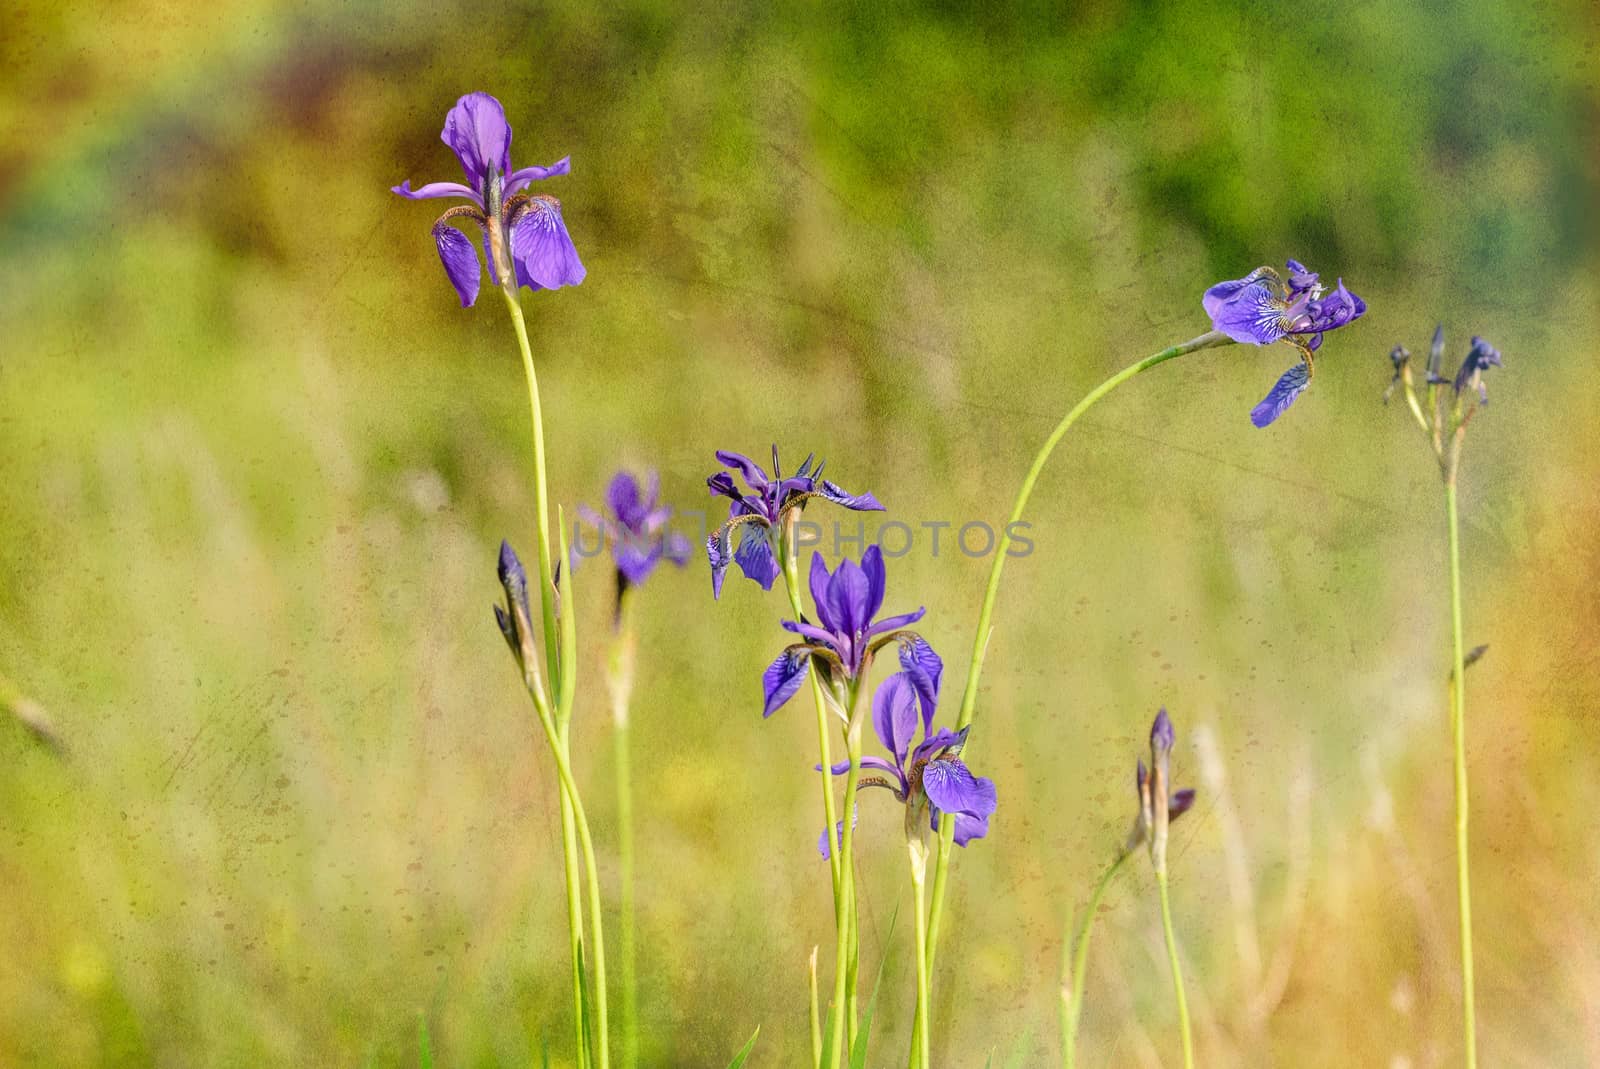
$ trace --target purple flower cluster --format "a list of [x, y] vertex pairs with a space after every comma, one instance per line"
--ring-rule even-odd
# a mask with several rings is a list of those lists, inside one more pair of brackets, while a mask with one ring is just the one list
[[[730, 451], [716, 451], [716, 460], [728, 470], [717, 472], [706, 480], [712, 495], [730, 499], [729, 518], [707, 540], [714, 597], [719, 597], [728, 566], [736, 562], [745, 575], [768, 591], [782, 571], [774, 543], [783, 534], [787, 521], [801, 511], [808, 500], [818, 497], [856, 511], [881, 511], [885, 507], [870, 493], [853, 495], [822, 476], [823, 462], [812, 467], [815, 454], [809, 455], [792, 476], [785, 478], [780, 469], [777, 446], [772, 447], [772, 476], [750, 458]], [[732, 473], [737, 472], [745, 485], [742, 490]]]
[[606, 514], [602, 515], [587, 506], [579, 506], [580, 515], [599, 532], [611, 552], [618, 576], [619, 591], [641, 585], [664, 559], [682, 567], [692, 554], [692, 544], [682, 534], [666, 529], [673, 510], [660, 502], [659, 476], [653, 471], [649, 472], [643, 485], [630, 472], [622, 471], [613, 476], [606, 493]]
[[1265, 397], [1250, 413], [1253, 425], [1264, 428], [1282, 415], [1310, 383], [1313, 355], [1321, 346], [1324, 333], [1347, 325], [1366, 313], [1366, 303], [1346, 289], [1341, 278], [1331, 293], [1326, 293], [1319, 276], [1297, 261], [1289, 259], [1287, 279], [1270, 267], [1262, 266], [1241, 279], [1218, 283], [1207, 289], [1201, 301], [1216, 330], [1236, 342], [1261, 346], [1285, 340], [1300, 349], [1303, 361], [1286, 371]]
[[432, 232], [443, 266], [464, 307], [472, 305], [478, 296], [482, 275], [475, 243], [452, 223], [468, 220], [478, 226], [492, 284], [499, 285], [502, 271], [509, 267], [518, 285], [537, 290], [580, 284], [586, 273], [565, 226], [559, 200], [549, 195], [529, 195], [524, 192], [533, 182], [570, 173], [569, 156], [549, 166], [512, 169], [510, 155], [512, 132], [501, 103], [489, 94], [478, 92], [461, 97], [447, 115], [441, 138], [459, 160], [467, 182], [433, 182], [413, 190], [408, 179], [391, 191], [407, 199], [462, 198], [470, 203], [447, 210], [433, 225]]

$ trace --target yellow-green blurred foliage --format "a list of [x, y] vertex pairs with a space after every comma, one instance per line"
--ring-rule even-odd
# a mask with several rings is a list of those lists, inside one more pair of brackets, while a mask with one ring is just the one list
[[[1041, 1065], [1054, 1057], [1060, 929], [1132, 817], [1132, 763], [1158, 704], [1179, 724], [1178, 779], [1203, 791], [1176, 834], [1176, 905], [1205, 1065], [1439, 1066], [1458, 1057], [1442, 500], [1431, 458], [1403, 410], [1378, 403], [1396, 341], [1421, 351], [1442, 319], [1455, 361], [1481, 332], [1506, 354], [1468, 444], [1463, 485], [1467, 642], [1492, 644], [1469, 691], [1482, 1045], [1486, 1066], [1567, 1066], [1600, 1062], [1599, 726], [1600, 406], [1595, 392], [1596, 40], [1587, 4], [1090, 4], [1075, 12], [929, 9], [609, 6], [44, 3], [8, 4], [0, 41], [0, 672], [48, 714], [67, 756], [0, 721], [0, 1063], [11, 1065], [411, 1065], [419, 1010], [443, 1065], [567, 1063], [567, 967], [553, 778], [490, 611], [499, 538], [531, 548], [530, 451], [518, 357], [498, 302], [459, 309], [427, 235], [439, 205], [400, 201], [389, 185], [456, 177], [436, 131], [458, 94], [484, 88], [506, 102], [522, 164], [573, 156], [572, 177], [550, 182], [590, 271], [581, 288], [527, 297], [544, 387], [555, 499], [594, 502], [619, 463], [658, 466], [672, 502], [702, 509], [713, 449], [820, 451], [844, 486], [875, 491], [904, 523], [1001, 521], [1033, 449], [1064, 408], [1122, 363], [1204, 330], [1202, 287], [1292, 255], [1348, 283], [1372, 310], [1326, 342], [1314, 388], [1267, 432], [1244, 418], [1293, 354], [1230, 346], [1164, 367], [1122, 389], [1071, 433], [1034, 497], [1035, 553], [1008, 569], [970, 758], [1002, 796], [990, 838], [959, 853], [935, 989], [938, 1065]], [[644, 590], [637, 727], [645, 1048], [650, 1065], [720, 1065], [761, 1024], [755, 1066], [802, 1063], [806, 955], [832, 938], [807, 708], [760, 720], [758, 674], [779, 647], [781, 599], [736, 576], [713, 605], [703, 559]], [[1150, 882], [1142, 867], [1112, 893], [1097, 937], [1083, 1037], [1086, 1065], [1154, 1065], [1177, 1051]], [[902, 1058], [912, 1011], [907, 925], [888, 938], [890, 913], [908, 901], [897, 813], [872, 794], [860, 812], [865, 971], [888, 959], [873, 1065]], [[925, 628], [960, 686], [987, 563], [922, 541], [890, 568], [890, 608], [929, 607]], [[599, 675], [610, 580], [596, 568], [578, 572], [585, 664], [576, 745], [608, 882], [614, 878], [609, 736]], [[1201, 761], [1208, 731], [1228, 782], [1220, 795]]]

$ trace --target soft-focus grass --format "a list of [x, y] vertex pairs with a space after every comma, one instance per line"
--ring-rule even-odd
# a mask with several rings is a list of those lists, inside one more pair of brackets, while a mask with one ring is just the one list
[[[673, 501], [698, 509], [713, 448], [819, 450], [847, 488], [875, 490], [903, 522], [1000, 520], [1035, 444], [1065, 406], [1122, 362], [1201, 331], [1200, 288], [1291, 254], [1348, 281], [1373, 311], [1328, 341], [1315, 386], [1278, 427], [1255, 433], [1243, 415], [1292, 357], [1235, 347], [1192, 357], [1136, 381], [1075, 429], [1036, 496], [1036, 554], [1007, 569], [972, 756], [1003, 796], [991, 838], [961, 853], [935, 994], [940, 1064], [1040, 1064], [1054, 1049], [1059, 930], [1131, 816], [1130, 765], [1158, 703], [1178, 718], [1181, 777], [1199, 781], [1195, 729], [1215, 731], [1243, 840], [1211, 795], [1178, 827], [1174, 882], [1203, 1055], [1211, 1065], [1448, 1063], [1456, 1048], [1441, 502], [1429, 460], [1402, 413], [1377, 405], [1394, 342], [1420, 349], [1441, 317], [1456, 355], [1481, 331], [1507, 354], [1468, 446], [1464, 490], [1468, 643], [1491, 643], [1471, 693], [1480, 1002], [1486, 1065], [1565, 1065], [1600, 1059], [1600, 921], [1589, 819], [1597, 810], [1600, 409], [1593, 390], [1595, 41], [1581, 4], [1446, 12], [1385, 3], [1342, 12], [1107, 3], [1071, 17], [878, 9], [706, 17], [642, 5], [611, 14], [352, 9], [334, 17], [246, 1], [193, 12], [131, 2], [81, 19], [45, 3], [8, 10], [0, 72], [0, 671], [48, 711], [71, 753], [64, 762], [0, 722], [0, 1062], [28, 1064], [410, 1064], [422, 1011], [439, 1064], [530, 1064], [548, 1036], [560, 1065], [566, 971], [553, 782], [488, 610], [498, 538], [530, 544], [529, 450], [517, 360], [498, 308], [458, 309], [427, 241], [429, 210], [385, 193], [399, 179], [448, 178], [454, 165], [435, 132], [455, 95], [484, 87], [506, 100], [523, 162], [574, 156], [574, 176], [553, 184], [591, 273], [582, 288], [528, 299], [545, 389], [557, 500], [594, 501], [619, 462], [656, 464]], [[759, 722], [757, 676], [779, 643], [780, 598], [737, 579], [714, 607], [702, 563], [655, 580], [643, 598], [638, 743], [643, 1019], [651, 1065], [721, 1065], [761, 1025], [754, 1064], [798, 1064], [806, 1047], [805, 957], [831, 930], [805, 710]], [[1098, 933], [1082, 1036], [1085, 1064], [1151, 1064], [1176, 1052], [1152, 890], [1141, 875], [1113, 894]], [[895, 815], [871, 797], [862, 809], [863, 969], [890, 955], [874, 1029], [884, 1065], [898, 1061], [910, 1031], [912, 956], [887, 919], [906, 896]], [[1247, 845], [1264, 957], [1281, 945], [1300, 769], [1309, 769], [1307, 896], [1281, 1001], [1256, 1027], [1227, 878], [1228, 853]], [[892, 562], [890, 605], [930, 607], [925, 629], [960, 682], [986, 565], [949, 549]], [[576, 748], [601, 840], [611, 839], [599, 641], [589, 644]], [[603, 634], [608, 584], [599, 569], [579, 573], [583, 633]]]

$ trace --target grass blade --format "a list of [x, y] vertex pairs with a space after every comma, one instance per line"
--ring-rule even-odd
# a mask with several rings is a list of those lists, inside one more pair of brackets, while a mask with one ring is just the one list
[[433, 1061], [430, 1038], [425, 1016], [420, 1010], [418, 1016], [418, 1062], [420, 1069], [432, 1069]]
[[728, 1065], [727, 1069], [741, 1069], [756, 1044], [760, 1031], [759, 1024], [754, 1032], [743, 1048], [739, 1051]]
[[[887, 952], [882, 955], [869, 999], [855, 1043], [852, 1048], [849, 1061], [850, 1069], [865, 1069], [868, 1042], [871, 1031], [875, 1009], [888, 956]], [[892, 946], [893, 935], [897, 922], [899, 905], [897, 904], [892, 914], [890, 923], [884, 943], [886, 947]]]

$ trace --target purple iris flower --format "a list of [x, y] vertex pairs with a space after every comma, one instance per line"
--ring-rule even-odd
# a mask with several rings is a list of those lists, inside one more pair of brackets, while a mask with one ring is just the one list
[[[1170, 782], [1167, 775], [1170, 753], [1175, 743], [1175, 730], [1166, 710], [1162, 707], [1153, 723], [1150, 740], [1153, 761], [1159, 774], [1153, 776], [1141, 758], [1136, 764], [1136, 785], [1140, 808], [1123, 849], [1125, 853], [1138, 849], [1150, 838], [1154, 824], [1155, 801], [1152, 796], [1158, 782], [1165, 789]], [[1165, 800], [1168, 822], [1175, 820], [1191, 809], [1196, 799], [1196, 790], [1182, 789], [1170, 793]]]
[[441, 137], [456, 155], [465, 173], [466, 183], [436, 182], [412, 190], [409, 180], [391, 190], [406, 199], [461, 198], [471, 203], [447, 209], [431, 229], [445, 270], [464, 307], [475, 303], [481, 283], [481, 270], [475, 241], [451, 224], [466, 219], [478, 225], [491, 280], [495, 285], [509, 266], [518, 284], [535, 290], [580, 284], [586, 273], [564, 224], [559, 200], [547, 195], [530, 195], [524, 192], [534, 181], [570, 173], [569, 156], [548, 167], [528, 167], [512, 171], [510, 156], [511, 130], [500, 102], [489, 94], [478, 92], [461, 97], [447, 115]]
[[1313, 354], [1320, 348], [1324, 333], [1349, 324], [1366, 312], [1366, 303], [1345, 288], [1341, 278], [1332, 292], [1326, 293], [1318, 275], [1295, 260], [1288, 260], [1286, 278], [1270, 267], [1262, 266], [1241, 279], [1217, 283], [1205, 292], [1202, 303], [1215, 329], [1236, 342], [1261, 346], [1285, 340], [1301, 350], [1302, 363], [1286, 372], [1251, 413], [1252, 423], [1263, 428], [1278, 418], [1310, 384]]
[[[974, 775], [959, 757], [970, 729], [933, 728], [942, 663], [930, 646], [918, 636], [901, 641], [900, 658], [904, 669], [888, 677], [878, 688], [873, 701], [873, 727], [890, 759], [871, 755], [861, 758], [860, 767], [868, 772], [859, 785], [885, 788], [908, 807], [907, 830], [920, 827], [925, 812], [931, 829], [937, 832], [941, 814], [950, 814], [955, 821], [954, 840], [959, 846], [986, 835], [989, 819], [998, 805], [994, 781]], [[825, 858], [830, 854], [826, 833], [819, 838], [819, 850]], [[848, 773], [848, 760], [832, 767], [835, 776]], [[922, 741], [912, 746], [920, 722]]]
[[692, 555], [692, 544], [682, 534], [666, 530], [672, 509], [661, 504], [659, 477], [656, 472], [649, 472], [643, 485], [630, 472], [622, 471], [613, 476], [606, 493], [606, 514], [602, 515], [586, 506], [580, 506], [580, 515], [600, 532], [603, 541], [609, 545], [617, 571], [619, 596], [627, 588], [641, 585], [664, 559], [682, 567]]
[[[785, 649], [763, 674], [764, 700], [763, 717], [770, 716], [800, 689], [814, 659], [821, 661], [826, 680], [853, 683], [859, 680], [873, 655], [882, 645], [911, 637], [901, 629], [921, 619], [926, 609], [877, 619], [885, 597], [886, 575], [881, 550], [875, 545], [868, 548], [858, 564], [845, 558], [831, 574], [819, 552], [813, 555], [810, 572], [810, 588], [819, 622], [783, 621], [782, 626], [804, 640]], [[938, 670], [925, 665], [922, 670], [923, 688], [936, 691]]]
[[[730, 498], [729, 519], [706, 540], [711, 567], [714, 598], [719, 596], [729, 564], [737, 563], [746, 576], [768, 591], [781, 572], [774, 541], [783, 534], [788, 519], [799, 512], [810, 499], [816, 496], [856, 511], [882, 511], [885, 507], [870, 493], [853, 495], [822, 476], [824, 462], [812, 467], [814, 454], [808, 456], [791, 477], [782, 477], [776, 444], [772, 450], [772, 476], [747, 456], [729, 451], [716, 451], [716, 460], [730, 471], [720, 471], [706, 479], [712, 495]], [[747, 489], [741, 490], [734, 476], [736, 470]]]
[[1482, 404], [1487, 404], [1487, 390], [1482, 378], [1484, 372], [1490, 368], [1503, 366], [1501, 353], [1483, 338], [1474, 335], [1470, 350], [1457, 373], [1453, 385], [1457, 395], [1468, 389], [1475, 389]]

